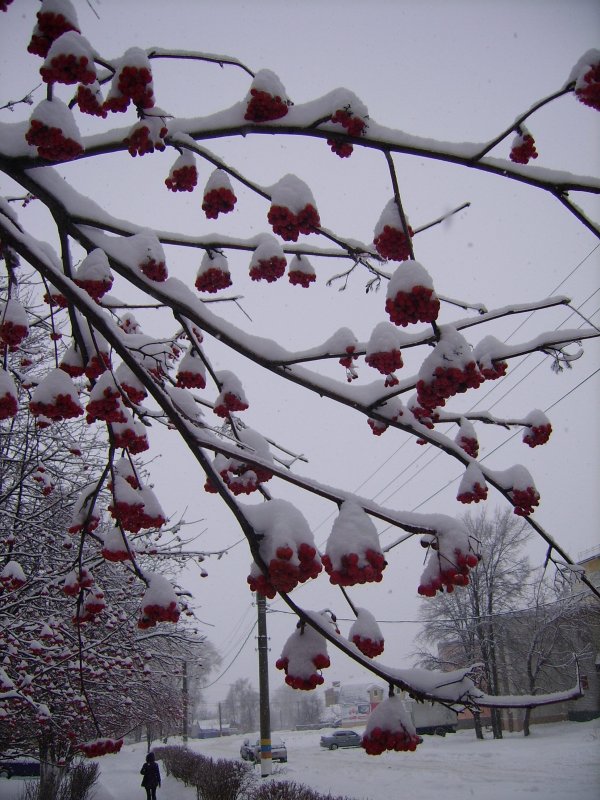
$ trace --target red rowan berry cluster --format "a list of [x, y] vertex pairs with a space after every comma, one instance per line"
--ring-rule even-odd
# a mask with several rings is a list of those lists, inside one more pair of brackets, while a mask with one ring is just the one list
[[397, 325], [405, 327], [410, 323], [424, 322], [431, 323], [437, 319], [440, 308], [440, 302], [431, 287], [415, 286], [409, 292], [399, 291], [393, 298], [387, 297], [385, 308], [392, 322]]
[[62, 34], [68, 31], [75, 31], [79, 33], [76, 20], [69, 20], [61, 13], [55, 13], [47, 11], [41, 11], [37, 13], [37, 23], [32, 34], [32, 37], [27, 49], [30, 53], [46, 58], [53, 42], [57, 40]]
[[473, 458], [477, 458], [479, 451], [479, 443], [477, 439], [469, 436], [459, 435], [456, 441], [459, 447], [460, 447], [469, 455]]
[[426, 408], [433, 408], [445, 405], [445, 401], [456, 394], [463, 393], [472, 388], [478, 388], [483, 381], [483, 377], [477, 367], [476, 363], [472, 361], [467, 363], [463, 369], [456, 367], [445, 367], [439, 366], [435, 368], [432, 379], [428, 382], [422, 379], [418, 380], [416, 385], [418, 401], [420, 405]]
[[16, 349], [24, 340], [29, 334], [29, 329], [27, 325], [16, 323], [9, 319], [4, 318], [0, 325], [0, 343], [7, 345], [12, 349]]
[[600, 62], [590, 67], [577, 82], [575, 89], [575, 95], [581, 103], [600, 111]]
[[488, 491], [487, 486], [479, 484], [478, 482], [473, 484], [470, 489], [460, 492], [457, 496], [457, 501], [467, 504], [474, 502], [477, 503], [487, 499]]
[[[105, 108], [110, 111], [117, 112], [125, 112], [131, 101], [139, 109], [148, 109], [154, 107], [154, 100], [151, 71], [148, 66], [125, 65], [120, 70], [113, 83], [110, 93], [105, 102]], [[145, 60], [144, 55], [135, 48], [131, 48], [135, 53], [135, 57]], [[124, 60], [128, 59], [125, 53]]]
[[370, 366], [376, 369], [381, 373], [385, 375], [389, 375], [398, 369], [403, 368], [403, 363], [401, 351], [396, 349], [386, 352], [378, 352], [365, 355], [365, 362]]
[[405, 261], [411, 258], [411, 252], [409, 240], [414, 234], [413, 230], [409, 226], [408, 233], [408, 239], [404, 231], [389, 225], [385, 225], [380, 233], [375, 237], [374, 242], [375, 247], [380, 256], [387, 260]]
[[204, 269], [199, 272], [196, 278], [195, 285], [198, 290], [210, 293], [215, 293], [232, 285], [231, 277], [229, 271], [225, 271], [219, 267], [215, 266]]
[[77, 90], [76, 97], [76, 101], [81, 112], [94, 116], [105, 118], [107, 117], [107, 112], [105, 108], [99, 85], [80, 85]]
[[143, 428], [138, 430], [132, 419], [125, 423], [113, 423], [113, 428], [114, 446], [117, 448], [128, 449], [131, 454], [137, 454], [145, 451], [149, 449], [149, 443], [147, 437]]
[[[113, 529], [106, 533], [104, 539], [104, 544], [101, 550], [101, 555], [108, 561], [117, 563], [131, 559], [131, 553], [127, 546], [124, 535], [117, 529]], [[123, 513], [131, 514], [130, 509], [123, 509]], [[109, 507], [109, 509], [114, 517], [115, 515]], [[120, 504], [123, 506], [126, 504]]]
[[478, 367], [483, 377], [487, 380], [495, 380], [505, 376], [508, 368], [508, 362], [496, 360], [491, 362], [488, 364], [484, 364], [478, 361]]
[[54, 307], [67, 308], [68, 302], [66, 298], [59, 290], [54, 287], [50, 286], [48, 291], [45, 293], [43, 298], [45, 302]]
[[106, 352], [99, 352], [101, 353], [96, 353], [90, 357], [84, 369], [84, 373], [90, 381], [94, 381], [108, 369], [111, 367], [110, 355]]
[[304, 288], [308, 288], [312, 282], [316, 282], [316, 275], [314, 269], [306, 257], [296, 255], [293, 258], [288, 269], [288, 279], [291, 285], [299, 285]]
[[62, 590], [65, 595], [72, 597], [76, 597], [83, 588], [90, 588], [93, 584], [93, 579], [88, 569], [83, 566], [79, 572], [73, 570], [66, 575], [62, 586]]
[[169, 190], [174, 192], [193, 191], [198, 182], [198, 173], [195, 165], [184, 165], [180, 167], [172, 169], [169, 175], [165, 180], [165, 184]]
[[153, 257], [148, 257], [138, 265], [141, 272], [149, 279], [158, 282], [164, 282], [168, 276], [168, 272], [164, 261], [156, 261]]
[[244, 411], [249, 407], [247, 402], [241, 398], [236, 394], [232, 392], [225, 392], [222, 396], [220, 395], [215, 405], [213, 410], [216, 415], [222, 418], [227, 418], [230, 413], [235, 412]]
[[188, 369], [182, 369], [180, 368], [177, 373], [176, 380], [176, 385], [181, 388], [194, 389], [192, 388], [204, 389], [206, 385], [205, 375], [200, 371]]
[[535, 507], [539, 505], [540, 496], [535, 488], [530, 486], [524, 489], [513, 488], [509, 493], [514, 503], [514, 514], [521, 516], [527, 516], [533, 512]]
[[369, 733], [364, 735], [362, 741], [362, 746], [369, 755], [378, 755], [387, 750], [401, 752], [414, 752], [422, 740], [416, 733], [410, 733], [403, 728], [393, 731], [375, 727]]
[[38, 465], [32, 473], [32, 479], [39, 484], [43, 495], [47, 496], [51, 494], [54, 488], [54, 483], [44, 466]]
[[528, 430], [524, 432], [523, 438], [523, 442], [527, 444], [532, 448], [547, 443], [552, 432], [552, 427], [550, 423], [546, 424], [528, 426]]
[[[418, 593], [423, 596], [434, 597], [438, 591], [452, 593], [455, 586], [467, 586], [469, 582], [469, 570], [478, 565], [479, 556], [472, 552], [464, 553], [458, 546], [454, 551], [452, 560], [440, 555], [437, 559], [437, 568], [432, 576], [431, 574], [427, 581], [422, 583], [418, 586]], [[434, 540], [430, 542], [422, 542], [425, 546], [429, 546], [436, 551], [438, 547], [437, 542]]]
[[250, 494], [257, 490], [259, 484], [269, 481], [273, 477], [273, 473], [269, 470], [263, 467], [257, 466], [251, 466], [234, 459], [226, 459], [224, 464], [220, 466], [219, 473], [224, 482], [230, 489], [234, 495], [245, 494]]
[[47, 61], [40, 69], [40, 73], [44, 82], [48, 83], [52, 83], [56, 82], [68, 85], [79, 83], [85, 85], [93, 84], [96, 80], [96, 73], [94, 65], [85, 54], [80, 54], [60, 52], [56, 56], [48, 58], [49, 64]]
[[31, 145], [37, 147], [38, 155], [42, 158], [49, 161], [66, 161], [71, 160], [80, 155], [83, 151], [81, 144], [73, 139], [65, 137], [61, 128], [49, 127], [35, 118], [30, 121], [30, 126], [25, 136], [27, 142]]
[[14, 591], [22, 587], [26, 582], [25, 575], [20, 565], [17, 561], [11, 560], [6, 563], [0, 573], [0, 592], [4, 589], [8, 591]]
[[109, 754], [116, 754], [121, 750], [123, 743], [123, 739], [100, 738], [98, 739], [76, 745], [75, 750], [82, 752], [87, 758], [93, 758]]
[[[37, 391], [35, 392], [29, 405], [31, 413], [35, 416], [42, 416], [55, 422], [58, 421], [75, 418], [83, 414], [83, 409], [78, 400], [74, 386], [72, 389], [63, 393], [59, 390], [54, 394], [43, 399], [37, 399]], [[61, 370], [61, 374], [65, 375], [65, 380], [70, 379]]]
[[288, 208], [284, 206], [272, 205], [268, 213], [268, 221], [272, 226], [274, 233], [278, 234], [286, 241], [297, 241], [298, 237], [300, 233], [307, 235], [314, 232], [320, 225], [320, 217], [315, 207], [311, 204], [307, 204], [296, 214]]
[[83, 289], [98, 303], [102, 298], [112, 287], [113, 280], [99, 280], [75, 278], [75, 282], [79, 287]]
[[526, 164], [532, 159], [536, 159], [538, 154], [535, 148], [535, 142], [531, 134], [527, 133], [528, 134], [518, 135], [513, 141], [510, 153], [510, 157], [511, 161], [521, 164]]
[[203, 199], [202, 208], [205, 214], [208, 219], [217, 219], [220, 213], [229, 213], [234, 209], [237, 199], [234, 193], [231, 189], [225, 187], [213, 188], [205, 194]]
[[[0, 421], [14, 417], [18, 411], [18, 402], [16, 392], [2, 385], [0, 392]], [[3, 395], [1, 392], [3, 388], [5, 390]], [[1, 384], [5, 384], [3, 380]]]
[[[324, 678], [319, 673], [313, 673], [307, 677], [301, 676], [296, 676], [289, 673], [288, 659], [281, 658], [276, 661], [276, 668], [284, 671], [286, 675], [285, 680], [286, 684], [295, 689], [309, 691], [324, 683]], [[316, 656], [313, 660], [317, 669], [326, 668], [330, 666], [330, 660], [326, 655], [320, 658]]]
[[372, 418], [368, 418], [368, 423], [371, 428], [372, 432], [375, 436], [379, 436], [383, 434], [387, 430], [389, 426], [387, 423]]
[[256, 281], [265, 280], [270, 283], [275, 281], [282, 277], [285, 272], [287, 262], [284, 258], [273, 256], [271, 258], [265, 259], [260, 259], [256, 262], [251, 264], [249, 272], [252, 280]]
[[352, 641], [359, 650], [366, 656], [370, 658], [378, 657], [377, 656], [384, 652], [384, 640], [377, 640], [373, 641], [371, 638], [365, 637], [356, 634], [352, 637]]
[[297, 547], [296, 552], [288, 545], [277, 546], [274, 557], [268, 562], [268, 576], [254, 572], [248, 576], [247, 581], [251, 589], [268, 597], [274, 597], [276, 592], [291, 592], [297, 585], [317, 576], [322, 571], [322, 565], [316, 557], [316, 549], [310, 544], [303, 542]]
[[[331, 116], [331, 122], [339, 124], [344, 127], [349, 135], [354, 137], [358, 137], [364, 134], [367, 126], [364, 120], [360, 117], [353, 114], [350, 108], [339, 109]], [[333, 152], [343, 158], [349, 157], [353, 151], [353, 144], [334, 139], [328, 139], [327, 142]]]
[[[106, 422], [126, 422], [127, 420], [121, 401], [121, 396], [119, 390], [114, 386], [101, 387], [101, 391], [97, 391], [97, 387], [101, 384], [96, 384], [86, 407], [86, 420], [89, 425], [98, 420], [102, 420]], [[111, 375], [108, 372], [104, 375]]]
[[176, 601], [171, 601], [166, 607], [159, 604], [147, 604], [142, 606], [142, 616], [138, 623], [138, 628], [146, 628], [153, 627], [160, 622], [171, 622], [175, 623], [179, 621], [180, 613]]
[[361, 555], [351, 552], [341, 556], [339, 569], [334, 568], [330, 556], [326, 554], [322, 556], [322, 563], [329, 577], [329, 581], [334, 585], [351, 586], [373, 582], [380, 582], [382, 578], [382, 573], [386, 566], [386, 562], [382, 553], [369, 548]]
[[128, 151], [133, 157], [146, 154], [165, 150], [165, 145], [164, 138], [168, 133], [168, 129], [163, 123], [155, 124], [157, 118], [151, 119], [147, 118], [133, 126], [128, 136], [123, 142], [128, 145]]
[[265, 91], [253, 88], [250, 91], [251, 98], [248, 103], [244, 117], [245, 120], [260, 123], [279, 119], [287, 115], [288, 109], [291, 104], [289, 100], [285, 99], [278, 95], [274, 96]]

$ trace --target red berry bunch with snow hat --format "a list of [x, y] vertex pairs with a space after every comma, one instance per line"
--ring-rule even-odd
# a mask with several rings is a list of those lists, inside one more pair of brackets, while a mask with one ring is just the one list
[[397, 268], [390, 280], [387, 288], [385, 309], [389, 316], [392, 323], [402, 327], [419, 322], [431, 323], [436, 321], [440, 310], [440, 302], [435, 292], [432, 280], [428, 272], [420, 263], [409, 259], [405, 264]]
[[220, 391], [213, 408], [214, 413], [218, 416], [225, 419], [232, 413], [246, 410], [249, 406], [241, 382], [233, 372], [226, 370], [215, 372], [215, 376], [219, 383], [220, 387]]
[[381, 581], [386, 562], [382, 552], [376, 527], [362, 507], [353, 501], [347, 500], [341, 506], [326, 545], [325, 553], [321, 558], [331, 584], [345, 586]]
[[77, 269], [74, 280], [77, 285], [84, 290], [95, 300], [99, 302], [105, 294], [111, 290], [114, 280], [106, 253], [98, 248], [90, 252], [83, 260]]
[[529, 471], [523, 465], [515, 465], [500, 474], [500, 480], [507, 489], [514, 506], [514, 514], [521, 516], [529, 516], [539, 504], [540, 496], [536, 488], [532, 477]]
[[414, 724], [399, 695], [392, 695], [379, 704], [370, 714], [362, 741], [362, 746], [369, 755], [378, 755], [387, 750], [394, 751], [414, 752], [422, 740], [417, 734]]
[[18, 411], [18, 395], [15, 383], [10, 373], [3, 369], [0, 372], [0, 421], [14, 417]]
[[275, 238], [269, 234], [262, 234], [258, 245], [254, 251], [251, 260], [249, 270], [250, 277], [254, 281], [260, 281], [264, 280], [271, 283], [279, 279], [284, 275], [287, 264], [284, 252], [279, 243]]
[[472, 348], [462, 336], [452, 326], [444, 326], [440, 331], [440, 339], [433, 350], [425, 359], [420, 368], [416, 386], [418, 403], [424, 408], [434, 408], [445, 405], [447, 399], [459, 393], [463, 393], [472, 388], [478, 388], [484, 380], [475, 360]]
[[289, 108], [292, 104], [286, 95], [285, 88], [276, 74], [266, 68], [258, 72], [254, 77], [246, 100], [247, 104], [244, 116], [245, 120], [259, 123], [277, 120], [287, 115]]
[[475, 549], [473, 541], [462, 523], [448, 518], [444, 518], [445, 522], [441, 520], [437, 531], [433, 534], [424, 535], [421, 540], [422, 546], [428, 550], [428, 558], [418, 588], [418, 594], [432, 598], [438, 591], [451, 593], [455, 586], [466, 586], [469, 582], [469, 571], [478, 565], [480, 558]]
[[138, 155], [142, 156], [155, 151], [164, 151], [166, 146], [165, 139], [168, 133], [168, 128], [165, 122], [165, 113], [156, 107], [149, 111], [145, 112], [142, 119], [132, 127], [128, 135], [123, 142], [128, 146], [128, 151], [134, 158]]
[[538, 158], [538, 153], [535, 147], [535, 141], [533, 137], [525, 128], [521, 127], [518, 131], [511, 145], [510, 158], [514, 163], [523, 164], [527, 164], [530, 160]]
[[407, 221], [408, 233], [402, 221], [396, 200], [392, 198], [385, 206], [375, 227], [373, 242], [378, 253], [385, 260], [405, 261], [411, 258], [411, 250], [410, 239], [415, 234]]
[[4, 305], [0, 303], [0, 345], [7, 345], [11, 351], [15, 351], [29, 335], [29, 325], [26, 311], [20, 301], [15, 298], [9, 297]]
[[[368, 126], [366, 120], [368, 116], [367, 109], [356, 96], [352, 95], [342, 106], [337, 108], [331, 117], [331, 122], [337, 127], [343, 128], [348, 135], [356, 138], [365, 135]], [[338, 138], [327, 139], [327, 143], [335, 154], [342, 158], [347, 158], [353, 153], [353, 145]], [[344, 95], [351, 94], [344, 90]]]
[[525, 420], [526, 430], [524, 431], [523, 442], [532, 448], [547, 443], [552, 432], [552, 426], [547, 416], [540, 409], [536, 409], [529, 413]]
[[169, 190], [174, 192], [193, 191], [198, 182], [198, 173], [194, 154], [189, 150], [184, 150], [171, 167], [169, 175], [165, 180], [165, 184]]
[[288, 269], [288, 279], [291, 285], [298, 285], [304, 288], [308, 288], [312, 283], [316, 281], [316, 275], [315, 270], [311, 263], [306, 256], [300, 255], [294, 255], [290, 262]]
[[132, 47], [127, 50], [118, 63], [107, 98], [104, 105], [105, 109], [115, 112], [125, 112], [132, 101], [140, 112], [154, 107], [153, 79], [149, 60], [145, 51], [137, 47]]
[[[234, 495], [245, 494], [250, 494], [258, 489], [259, 485], [268, 481], [273, 477], [273, 471], [269, 468], [275, 465], [267, 441], [258, 433], [250, 428], [240, 426], [239, 430], [235, 429], [235, 436], [242, 453], [250, 451], [253, 456], [266, 463], [266, 465], [246, 463], [242, 458], [238, 459], [219, 454], [216, 455], [213, 461], [213, 467]], [[204, 488], [209, 492], [217, 492], [216, 488], [209, 477]]]
[[80, 403], [77, 390], [70, 377], [62, 370], [58, 368], [50, 371], [39, 383], [33, 393], [29, 404], [29, 408], [32, 414], [37, 417], [41, 416], [54, 422], [74, 418], [83, 414], [83, 409]]
[[76, 31], [67, 31], [62, 34], [51, 45], [43, 65], [40, 69], [40, 73], [44, 82], [50, 84], [55, 82], [68, 85], [79, 83], [83, 85], [93, 84], [97, 79], [94, 61], [94, 54], [88, 41]]
[[246, 507], [245, 513], [259, 540], [258, 548], [260, 557], [266, 568], [266, 574], [254, 561], [247, 579], [250, 589], [270, 598], [274, 597], [277, 592], [290, 592], [299, 584], [316, 577], [322, 571], [322, 565], [318, 557], [313, 536], [307, 521], [298, 509], [288, 501], [276, 499], [258, 505]]
[[34, 28], [30, 42], [27, 49], [30, 53], [46, 58], [53, 43], [66, 32], [71, 31], [79, 32], [78, 22], [75, 9], [70, 0], [43, 0], [40, 10], [36, 14], [37, 22]]
[[365, 608], [356, 608], [356, 619], [351, 626], [348, 637], [351, 642], [366, 656], [370, 658], [378, 657], [384, 650], [384, 638], [377, 622], [373, 614]]
[[170, 582], [160, 574], [155, 573], [148, 577], [148, 585], [141, 604], [141, 616], [138, 622], [138, 628], [145, 629], [156, 626], [158, 622], [170, 622], [175, 623], [179, 620], [180, 612], [174, 589]]
[[386, 376], [385, 386], [393, 386], [399, 383], [394, 371], [402, 368], [403, 362], [400, 347], [400, 334], [394, 326], [386, 322], [381, 322], [373, 329], [366, 349], [365, 362]]
[[[166, 517], [152, 489], [148, 486], [141, 486], [135, 490], [123, 475], [115, 474], [110, 486], [113, 494], [112, 502], [108, 507], [109, 512], [124, 530], [134, 533], [138, 532], [142, 529], [159, 528], [166, 523]], [[111, 558], [104, 550], [110, 551], [105, 536], [105, 547], [102, 554], [110, 560], [121, 560], [118, 558]], [[123, 548], [119, 548], [116, 552], [121, 553]]]
[[158, 282], [164, 282], [168, 276], [165, 254], [161, 242], [153, 231], [146, 229], [128, 238], [127, 243], [132, 252], [133, 259], [137, 262], [140, 272], [150, 280]]
[[288, 174], [283, 177], [272, 187], [271, 198], [271, 205], [268, 215], [268, 221], [272, 225], [273, 231], [286, 241], [297, 241], [299, 235], [313, 233], [320, 227], [320, 220], [313, 195], [306, 183], [294, 175]]
[[330, 660], [328, 656], [326, 640], [324, 636], [303, 621], [299, 621], [293, 634], [287, 639], [282, 650], [280, 658], [276, 661], [276, 668], [284, 671], [286, 684], [295, 689], [309, 691], [324, 683], [324, 678], [319, 671], [330, 666]]
[[202, 208], [205, 214], [208, 219], [217, 219], [220, 213], [226, 214], [233, 210], [237, 201], [231, 182], [227, 173], [222, 169], [215, 169], [209, 178], [204, 189], [204, 194]]
[[36, 107], [30, 118], [28, 130], [25, 135], [27, 143], [37, 148], [37, 153], [39, 157], [48, 161], [68, 161], [74, 159], [83, 152], [83, 148], [80, 134], [72, 114], [68, 107], [57, 98], [50, 100], [43, 100]]
[[468, 466], [461, 480], [457, 495], [457, 501], [467, 504], [474, 502], [477, 503], [487, 499], [488, 491], [486, 482], [482, 472], [477, 464], [471, 462]]
[[195, 285], [198, 290], [210, 293], [215, 293], [232, 285], [231, 277], [227, 258], [222, 252], [210, 250], [206, 252], [203, 257], [196, 276]]
[[589, 107], [600, 110], [600, 51], [596, 50], [590, 50], [581, 58], [573, 71], [573, 77], [575, 81], [575, 95], [579, 101]]

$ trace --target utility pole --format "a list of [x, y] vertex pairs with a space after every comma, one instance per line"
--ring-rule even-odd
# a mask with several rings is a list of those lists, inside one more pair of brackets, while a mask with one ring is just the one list
[[272, 774], [272, 759], [270, 713], [269, 698], [268, 663], [268, 642], [266, 620], [266, 601], [265, 597], [257, 593], [258, 624], [257, 629], [259, 673], [260, 721], [260, 755], [261, 777], [266, 777]]
[[183, 663], [182, 680], [182, 713], [183, 717], [182, 730], [182, 737], [184, 745], [187, 745], [188, 739], [188, 686], [187, 663], [184, 659]]

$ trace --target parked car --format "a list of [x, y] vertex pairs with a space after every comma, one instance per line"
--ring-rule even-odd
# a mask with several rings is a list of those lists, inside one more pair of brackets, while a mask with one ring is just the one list
[[320, 746], [332, 750], [339, 748], [357, 747], [361, 746], [362, 738], [359, 734], [351, 730], [337, 730], [332, 733], [333, 734], [321, 736], [320, 741]]
[[7, 758], [0, 761], [0, 778], [5, 778], [9, 779], [13, 777], [39, 777], [40, 773], [40, 765], [39, 761], [33, 758], [23, 757], [13, 759]]
[[[240, 755], [243, 760], [250, 761], [257, 764], [260, 760], [261, 747], [259, 739], [252, 744], [249, 739], [245, 739], [240, 748]], [[284, 741], [279, 739], [274, 739], [271, 743], [272, 760], [277, 762], [286, 763], [288, 759], [287, 749]]]

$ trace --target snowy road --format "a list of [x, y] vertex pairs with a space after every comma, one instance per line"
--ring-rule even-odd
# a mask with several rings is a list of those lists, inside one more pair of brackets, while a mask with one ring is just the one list
[[[508, 734], [501, 742], [490, 739], [478, 742], [469, 730], [444, 737], [427, 737], [414, 754], [390, 753], [377, 757], [368, 756], [360, 749], [326, 751], [319, 747], [320, 731], [282, 732], [289, 754], [289, 763], [274, 765], [275, 777], [303, 783], [317, 790], [362, 800], [395, 800], [399, 798], [417, 797], [421, 800], [467, 800], [472, 797], [490, 800], [532, 800], [533, 796], [545, 800], [597, 800], [600, 795], [600, 720], [585, 723], [562, 723], [535, 726], [528, 740], [517, 734]], [[97, 759], [102, 771], [101, 783], [94, 800], [133, 800], [144, 797], [139, 772], [145, 753], [145, 745], [127, 745], [119, 755]], [[213, 757], [238, 758], [242, 736], [208, 740], [191, 740], [191, 749]], [[166, 777], [158, 794], [160, 800], [196, 800], [196, 791]], [[8, 781], [0, 780], [0, 800], [16, 800], [19, 792]]]

